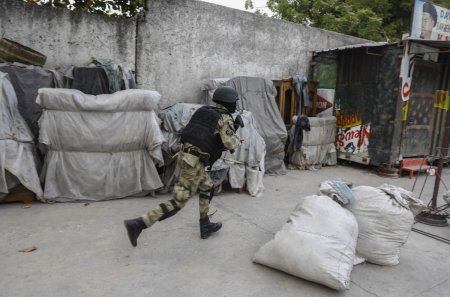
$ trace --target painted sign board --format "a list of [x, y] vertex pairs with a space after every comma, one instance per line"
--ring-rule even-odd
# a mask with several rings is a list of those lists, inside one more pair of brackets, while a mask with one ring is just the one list
[[349, 115], [336, 115], [336, 121], [337, 128], [336, 143], [338, 158], [353, 161], [364, 164], [369, 164], [369, 155], [368, 148], [371, 136], [370, 129], [370, 123], [363, 124], [359, 115], [355, 114], [351, 114]]
[[335, 89], [330, 89], [318, 88], [317, 91], [317, 95], [316, 110], [317, 114], [324, 112], [328, 112], [330, 116], [331, 115], [333, 114], [333, 109], [332, 109], [334, 101], [335, 91]]
[[412, 26], [411, 27], [411, 38], [417, 39], [436, 40], [441, 40], [450, 41], [450, 9], [448, 8], [436, 5], [431, 2], [420, 0], [415, 0], [414, 5]]

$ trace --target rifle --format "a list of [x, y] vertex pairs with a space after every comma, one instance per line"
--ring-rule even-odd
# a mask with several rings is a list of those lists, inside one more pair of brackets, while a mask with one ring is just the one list
[[251, 168], [258, 167], [259, 171], [261, 171], [261, 167], [259, 165], [255, 166], [253, 166], [246, 162], [233, 159], [226, 158], [224, 157], [219, 158], [227, 162], [231, 162], [235, 164], [243, 165], [247, 167], [253, 167]]

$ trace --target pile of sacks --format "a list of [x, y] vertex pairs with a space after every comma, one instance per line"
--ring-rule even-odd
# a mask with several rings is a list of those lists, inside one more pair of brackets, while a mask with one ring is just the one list
[[340, 180], [322, 182], [319, 187], [320, 194], [301, 198], [285, 225], [275, 234], [275, 238], [261, 247], [254, 256], [254, 262], [266, 265], [310, 281], [316, 282], [337, 290], [349, 289], [350, 275], [354, 264], [360, 263], [365, 260], [375, 264], [392, 266], [399, 263], [400, 249], [406, 243], [414, 221], [414, 216], [424, 210], [426, 206], [410, 192], [398, 187], [385, 184], [379, 187], [360, 186], [350, 189], [349, 185]]

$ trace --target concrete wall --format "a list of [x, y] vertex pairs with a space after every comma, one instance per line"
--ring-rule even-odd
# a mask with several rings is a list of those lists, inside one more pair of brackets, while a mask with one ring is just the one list
[[47, 56], [46, 68], [52, 68], [70, 65], [83, 66], [90, 62], [92, 57], [101, 58], [111, 58], [117, 63], [129, 63], [134, 69], [135, 61], [136, 20], [121, 20], [93, 14], [74, 12], [63, 9], [50, 8], [27, 4], [17, 0], [0, 0], [0, 36], [13, 40], [40, 52]]
[[166, 107], [178, 102], [201, 102], [202, 94], [200, 89], [203, 79], [242, 76], [254, 76], [272, 79], [279, 79], [298, 74], [308, 74], [310, 60], [312, 51], [365, 42], [366, 40], [257, 15], [251, 13], [195, 0], [147, 0], [147, 14], [138, 24], [137, 39], [136, 37], [136, 20], [108, 18], [104, 16], [26, 4], [18, 0], [0, 0], [0, 35], [16, 41], [43, 53], [47, 56], [46, 68], [71, 65], [82, 66], [91, 61], [91, 57], [104, 58], [111, 58], [117, 63], [126, 63], [136, 67], [138, 87], [156, 90], [162, 94], [161, 107]]
[[212, 78], [242, 76], [256, 76], [271, 79], [279, 79], [297, 74], [307, 74], [312, 51], [359, 43], [367, 42], [367, 40], [261, 16], [204, 2], [189, 0], [147, 0], [148, 12], [145, 19], [139, 25], [138, 32], [137, 77], [140, 87], [154, 89], [162, 94], [161, 106], [164, 107], [180, 101], [191, 102], [201, 102], [201, 83], [203, 79]]

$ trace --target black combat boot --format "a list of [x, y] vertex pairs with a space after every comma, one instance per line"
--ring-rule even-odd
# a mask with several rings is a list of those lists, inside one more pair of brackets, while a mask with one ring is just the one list
[[135, 218], [137, 219], [125, 220], [124, 223], [125, 227], [127, 230], [128, 236], [131, 243], [133, 247], [137, 247], [137, 239], [142, 231], [142, 230], [147, 228], [146, 224], [145, 223], [142, 218]]
[[209, 237], [211, 233], [216, 232], [221, 229], [222, 225], [222, 223], [211, 223], [208, 216], [207, 215], [204, 219], [200, 219], [200, 228], [201, 238], [204, 239], [205, 239]]

